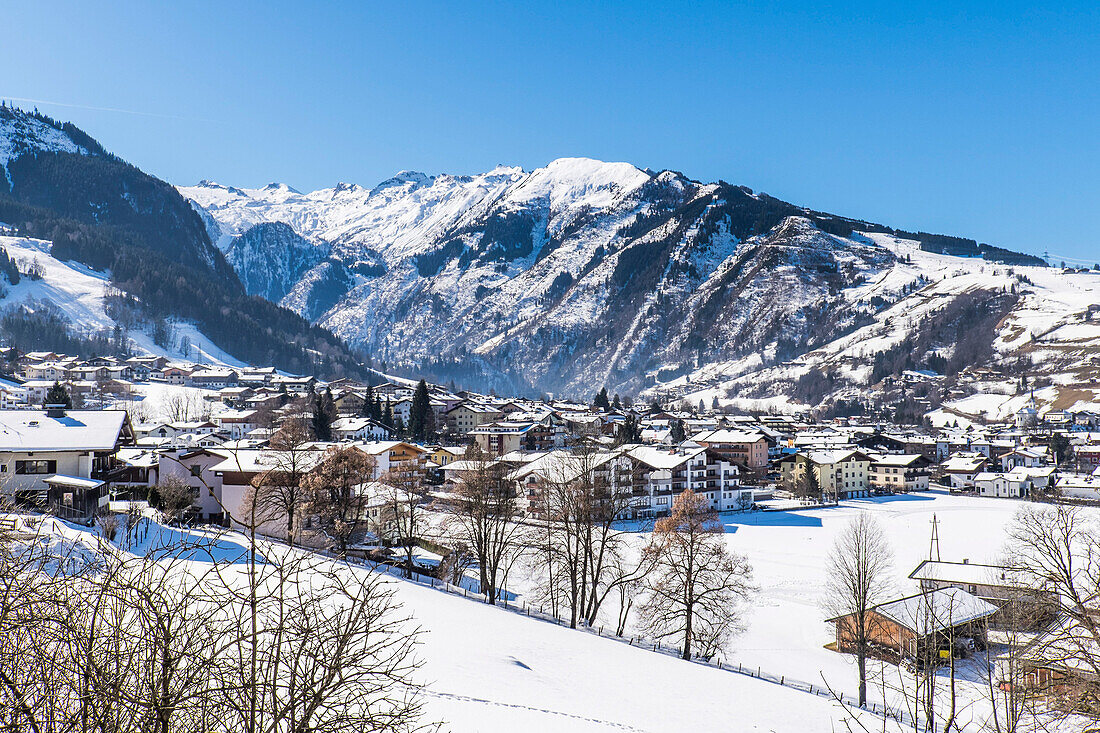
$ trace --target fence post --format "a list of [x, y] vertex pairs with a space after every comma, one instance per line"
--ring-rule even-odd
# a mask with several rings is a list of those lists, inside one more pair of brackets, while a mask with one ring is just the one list
[[738, 664], [738, 672], [741, 673], [742, 671], [742, 664], [740, 661]]
[[780, 683], [781, 685], [785, 685], [785, 676], [783, 675], [781, 675], [781, 679]]

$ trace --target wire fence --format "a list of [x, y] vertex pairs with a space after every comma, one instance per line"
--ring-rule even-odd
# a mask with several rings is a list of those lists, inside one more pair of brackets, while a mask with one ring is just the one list
[[[731, 673], [743, 675], [840, 702], [845, 707], [862, 710], [909, 727], [916, 727], [909, 711], [872, 702], [860, 706], [856, 698], [838, 692], [826, 684], [809, 682], [763, 670], [761, 666], [752, 667], [720, 658], [714, 659], [694, 657], [689, 662]], [[432, 576], [392, 565], [353, 558], [343, 558], [324, 550], [314, 550], [320, 554], [390, 575], [444, 592], [486, 604], [490, 601], [486, 595], [462, 586], [457, 586]], [[574, 630], [595, 635], [632, 646], [671, 656], [682, 657], [682, 649], [635, 636], [620, 636], [606, 630], [604, 626], [593, 627], [578, 625]], [[492, 605], [504, 610], [563, 627], [570, 627], [569, 620], [522, 601], [516, 604], [504, 598]]]

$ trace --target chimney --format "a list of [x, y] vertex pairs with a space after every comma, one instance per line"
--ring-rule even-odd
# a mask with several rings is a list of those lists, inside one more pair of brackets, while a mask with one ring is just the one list
[[46, 404], [44, 406], [47, 417], [58, 418], [66, 416], [66, 409], [64, 404]]

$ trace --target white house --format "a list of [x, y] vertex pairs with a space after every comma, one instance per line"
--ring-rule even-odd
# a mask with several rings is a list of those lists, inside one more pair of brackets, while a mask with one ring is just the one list
[[44, 410], [0, 410], [0, 492], [15, 499], [49, 507], [52, 511], [77, 516], [90, 516], [107, 504], [108, 499], [105, 480], [118, 448], [131, 442], [133, 437], [127, 412], [123, 410], [70, 410], [52, 406]]

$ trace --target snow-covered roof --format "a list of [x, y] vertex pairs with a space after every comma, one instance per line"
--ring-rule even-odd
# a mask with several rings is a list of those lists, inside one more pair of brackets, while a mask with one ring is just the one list
[[873, 610], [879, 614], [923, 636], [958, 626], [972, 621], [990, 616], [997, 612], [997, 607], [958, 588], [948, 588], [914, 595], [875, 606]]
[[637, 460], [653, 468], [664, 470], [675, 468], [683, 464], [706, 450], [701, 446], [693, 449], [684, 447], [676, 448], [669, 448], [654, 446], [643, 445], [629, 449], [628, 454]]
[[91, 450], [106, 451], [115, 449], [127, 419], [127, 413], [123, 410], [67, 410], [63, 416], [50, 417], [45, 410], [0, 410], [0, 451], [46, 451]]
[[907, 576], [914, 580], [924, 580], [973, 585], [1020, 585], [1022, 578], [1020, 571], [1009, 567], [976, 563], [925, 560]]
[[705, 431], [695, 435], [690, 439], [694, 442], [720, 443], [722, 444], [733, 443], [754, 443], [766, 437], [762, 433], [754, 431], [745, 431], [725, 429], [720, 429], [711, 431]]

